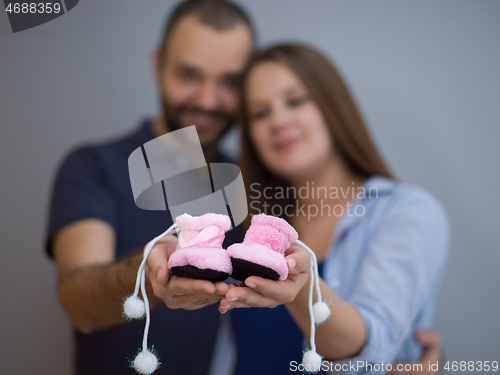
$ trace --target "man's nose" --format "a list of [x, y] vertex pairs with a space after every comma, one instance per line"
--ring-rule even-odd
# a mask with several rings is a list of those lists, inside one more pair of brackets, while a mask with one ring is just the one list
[[195, 103], [198, 108], [208, 111], [216, 109], [218, 104], [218, 96], [217, 89], [215, 84], [211, 82], [204, 82], [199, 88], [195, 99]]

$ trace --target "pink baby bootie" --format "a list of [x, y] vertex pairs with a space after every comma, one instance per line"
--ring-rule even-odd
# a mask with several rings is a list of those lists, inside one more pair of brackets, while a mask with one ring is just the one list
[[179, 215], [176, 219], [176, 224], [180, 230], [178, 248], [170, 257], [168, 262], [168, 266], [172, 274], [179, 276], [197, 279], [203, 279], [211, 281], [224, 281], [232, 272], [232, 268], [231, 261], [226, 251], [221, 247], [224, 239], [224, 232], [230, 228], [231, 224], [229, 217], [225, 215], [210, 213], [198, 217], [194, 217], [188, 214]]
[[248, 276], [258, 276], [274, 280], [285, 280], [288, 275], [288, 269], [284, 254], [291, 244], [298, 239], [298, 235], [294, 228], [283, 219], [277, 217], [260, 214], [252, 217], [251, 224], [245, 235], [243, 243], [231, 245], [227, 250], [231, 259], [233, 270], [232, 277], [238, 280], [244, 281]]

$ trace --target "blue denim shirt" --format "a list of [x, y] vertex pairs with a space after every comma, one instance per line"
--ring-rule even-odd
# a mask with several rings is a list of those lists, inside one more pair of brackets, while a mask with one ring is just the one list
[[[434, 311], [438, 289], [443, 277], [448, 248], [449, 227], [447, 217], [440, 203], [423, 189], [379, 176], [374, 176], [367, 180], [364, 186], [364, 194], [358, 190], [350, 210], [341, 217], [331, 242], [329, 251], [324, 261], [323, 279], [339, 297], [356, 308], [363, 318], [367, 331], [367, 341], [358, 356], [330, 363], [328, 367], [333, 369], [342, 367], [345, 371], [333, 371], [337, 374], [381, 374], [386, 372], [357, 365], [363, 363], [385, 365], [400, 361], [408, 361], [420, 358], [421, 348], [412, 336], [416, 329], [430, 327]], [[222, 330], [227, 329], [219, 337], [210, 374], [230, 373], [235, 359], [234, 346], [228, 345], [231, 334], [228, 323], [222, 323]], [[321, 332], [321, 324], [316, 330]]]
[[[358, 356], [331, 364], [351, 364], [360, 361], [387, 365], [396, 361], [417, 360], [421, 354], [421, 347], [412, 336], [416, 329], [430, 327], [435, 307], [438, 289], [443, 277], [448, 248], [449, 232], [447, 217], [440, 203], [427, 192], [417, 187], [375, 175], [365, 183], [366, 194], [352, 202], [358, 214], [344, 215], [337, 226], [324, 267], [324, 280], [337, 295], [358, 310], [364, 321], [367, 331], [367, 342]], [[379, 374], [383, 371], [353, 369], [350, 365], [347, 374], [362, 373]]]

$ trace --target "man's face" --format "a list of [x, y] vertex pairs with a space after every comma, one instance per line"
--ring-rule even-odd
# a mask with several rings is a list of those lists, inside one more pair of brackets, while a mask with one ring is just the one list
[[193, 16], [183, 18], [176, 26], [167, 43], [166, 54], [163, 58], [163, 64], [159, 64], [158, 71], [158, 79], [162, 94], [164, 112], [170, 131], [195, 124], [202, 146], [206, 147], [213, 145], [235, 120], [238, 109], [238, 79], [251, 53], [252, 45], [252, 39], [249, 29], [241, 23], [228, 30], [218, 31], [202, 24]]

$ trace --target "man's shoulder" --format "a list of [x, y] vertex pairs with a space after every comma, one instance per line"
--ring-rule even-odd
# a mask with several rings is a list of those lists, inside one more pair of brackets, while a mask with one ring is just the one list
[[66, 155], [63, 161], [63, 165], [72, 164], [83, 162], [105, 162], [109, 160], [117, 160], [122, 159], [127, 160], [131, 152], [149, 140], [150, 136], [147, 129], [148, 123], [144, 122], [140, 127], [137, 127], [132, 130], [106, 140], [81, 143], [70, 150]]

